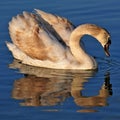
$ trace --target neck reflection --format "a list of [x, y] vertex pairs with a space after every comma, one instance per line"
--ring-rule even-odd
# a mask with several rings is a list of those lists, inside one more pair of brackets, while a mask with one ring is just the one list
[[112, 95], [112, 85], [110, 83], [110, 75], [108, 72], [105, 76], [103, 85], [101, 86], [100, 90], [99, 90], [97, 95], [93, 96], [84, 96], [82, 93], [83, 88], [84, 90], [84, 85], [85, 81], [84, 79], [82, 80], [78, 78], [74, 78], [73, 82], [72, 80], [71, 93], [72, 97], [73, 95], [74, 101], [77, 104], [75, 105], [81, 106], [87, 108], [79, 111], [82, 112], [90, 112], [92, 111], [93, 113], [93, 110], [90, 109], [97, 106], [106, 106], [108, 105], [107, 98]]

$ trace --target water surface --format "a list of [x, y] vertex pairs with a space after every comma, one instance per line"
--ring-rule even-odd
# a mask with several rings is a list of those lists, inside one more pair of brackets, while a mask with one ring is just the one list
[[[119, 23], [120, 19], [120, 1], [111, 0], [107, 1], [101, 0], [102, 1], [90, 0], [92, 1], [84, 0], [70, 0], [58, 1], [54, 0], [48, 1], [49, 0], [39, 1], [35, 0], [27, 1], [23, 0], [19, 1], [13, 0], [11, 1], [5, 0], [0, 2], [0, 26], [1, 24], [0, 31], [0, 68], [0, 88], [1, 92], [0, 97], [0, 118], [4, 120], [10, 120], [14, 119], [19, 120], [49, 120], [53, 119], [62, 120], [68, 120], [78, 119], [93, 120], [97, 118], [99, 120], [120, 120], [120, 61], [120, 53], [119, 55], [120, 47], [119, 48], [120, 43], [119, 41], [120, 29], [119, 31], [120, 25]], [[34, 7], [42, 10], [56, 14], [67, 18], [73, 22], [76, 26], [83, 23], [93, 23], [101, 26], [107, 29], [111, 34], [112, 44], [110, 48], [111, 56], [110, 58], [105, 57], [103, 49], [95, 39], [88, 36], [83, 38], [86, 47], [89, 54], [93, 55], [98, 63], [99, 66], [98, 71], [69, 71], [53, 70], [33, 67], [21, 64], [19, 61], [13, 59], [12, 55], [8, 50], [5, 44], [5, 41], [11, 41], [8, 31], [8, 23], [12, 17], [23, 11], [33, 12]]]

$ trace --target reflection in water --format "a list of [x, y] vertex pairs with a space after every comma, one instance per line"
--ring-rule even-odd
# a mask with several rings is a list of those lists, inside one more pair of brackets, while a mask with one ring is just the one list
[[110, 76], [108, 72], [107, 75], [106, 73], [104, 82], [100, 90], [99, 91], [98, 95], [94, 96], [83, 96], [82, 91], [84, 88], [84, 83], [87, 82], [88, 82], [89, 78], [93, 76], [97, 72], [95, 71], [85, 71], [57, 70], [47, 69], [43, 68], [39, 68], [21, 64], [18, 60], [16, 60], [9, 66], [12, 68], [18, 68], [22, 74], [23, 73], [25, 74], [24, 78], [19, 79], [14, 82], [14, 86], [12, 92], [12, 97], [15, 98], [13, 99], [24, 100], [21, 104], [20, 102], [21, 105], [28, 106], [52, 106], [61, 103], [69, 97], [73, 96], [75, 104], [77, 105], [85, 108], [87, 108], [79, 111], [80, 112], [96, 112], [90, 108], [97, 106], [105, 106], [109, 103], [107, 103], [107, 99], [111, 94], [112, 96], [112, 86], [110, 83]]
[[68, 97], [70, 96], [70, 88], [67, 87], [70, 86], [70, 81], [67, 81], [59, 80], [56, 78], [51, 79], [47, 78], [38, 77], [31, 75], [26, 75], [25, 78], [22, 78], [16, 81], [15, 81], [13, 90], [12, 95], [12, 97], [16, 99], [21, 99], [26, 101], [20, 105], [33, 106], [48, 106], [55, 105], [63, 101]]
[[90, 109], [89, 108], [97, 106], [105, 106], [109, 103], [107, 103], [107, 99], [111, 94], [112, 96], [112, 85], [110, 83], [110, 77], [108, 72], [105, 77], [105, 80], [100, 90], [99, 89], [99, 94], [94, 96], [84, 96], [82, 93], [82, 91], [84, 87], [84, 85], [83, 85], [85, 81], [78, 78], [75, 78], [72, 83], [71, 88], [71, 94], [73, 97], [75, 102], [78, 106], [82, 106], [88, 108], [88, 109], [80, 110], [80, 112], [94, 112], [92, 111], [97, 112], [95, 111]]

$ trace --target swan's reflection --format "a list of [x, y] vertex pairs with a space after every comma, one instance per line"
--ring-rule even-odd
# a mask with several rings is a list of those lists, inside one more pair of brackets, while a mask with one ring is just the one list
[[12, 97], [19, 100], [24, 100], [21, 104], [20, 102], [21, 105], [28, 106], [50, 106], [55, 105], [61, 103], [66, 99], [71, 96], [74, 98], [74, 102], [79, 106], [87, 107], [88, 108], [87, 109], [84, 109], [84, 112], [89, 112], [92, 110], [88, 109], [89, 108], [91, 107], [100, 106], [105, 106], [109, 103], [107, 103], [107, 99], [111, 94], [112, 96], [112, 90], [110, 82], [110, 77], [109, 73], [105, 75], [105, 79], [103, 84], [100, 90], [98, 95], [94, 96], [87, 97], [82, 95], [82, 91], [84, 88], [84, 83], [87, 82], [88, 82], [89, 78], [93, 76], [97, 72], [93, 71], [75, 71], [53, 70], [49, 69], [39, 68], [34, 67], [21, 64], [20, 62], [16, 60], [9, 66], [13, 68], [17, 68], [21, 71], [20, 72], [25, 74], [24, 78], [19, 79], [14, 82], [14, 85], [12, 93]]

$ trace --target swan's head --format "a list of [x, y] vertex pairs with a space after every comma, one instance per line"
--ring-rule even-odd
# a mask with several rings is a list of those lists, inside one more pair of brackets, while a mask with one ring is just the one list
[[109, 47], [111, 43], [110, 34], [106, 29], [99, 27], [97, 27], [98, 31], [97, 29], [97, 34], [95, 35], [96, 39], [100, 42], [104, 49], [106, 55], [109, 56], [110, 56], [109, 49]]
[[75, 33], [78, 38], [81, 34], [81, 36], [88, 34], [86, 35], [90, 35], [97, 39], [101, 44], [103, 47], [106, 55], [109, 56], [110, 56], [109, 49], [109, 47], [111, 43], [110, 37], [110, 33], [105, 29], [94, 24], [92, 24], [86, 23], [88, 24], [83, 24], [78, 27], [72, 32], [71, 39], [74, 39], [72, 38]]

